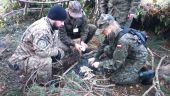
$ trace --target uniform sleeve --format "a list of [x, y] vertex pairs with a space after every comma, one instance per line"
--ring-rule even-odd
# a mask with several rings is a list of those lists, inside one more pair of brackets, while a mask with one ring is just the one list
[[84, 41], [84, 43], [87, 38], [89, 30], [90, 31], [88, 27], [87, 18], [83, 17], [83, 24], [82, 24], [80, 29], [81, 33], [81, 41]]
[[114, 71], [115, 71], [120, 68], [124, 63], [125, 65], [125, 61], [128, 54], [128, 44], [127, 44], [124, 42], [118, 42], [118, 43], [113, 53], [113, 58], [108, 60], [105, 60], [100, 62], [100, 66], [104, 67], [102, 68], [110, 69]]
[[98, 61], [99, 59], [99, 58], [104, 52], [105, 45], [106, 47], [108, 45], [108, 41], [105, 39], [99, 47], [97, 53], [95, 57]]
[[59, 55], [61, 58], [64, 57], [64, 51], [58, 47], [57, 46], [53, 46], [53, 44], [51, 44], [50, 39], [50, 37], [46, 34], [36, 34], [33, 40], [33, 46], [35, 53], [36, 54], [41, 57], [57, 56]]
[[59, 37], [60, 39], [65, 45], [70, 46], [74, 46], [74, 42], [68, 35], [67, 37], [67, 33], [65, 27], [61, 27], [59, 30]]

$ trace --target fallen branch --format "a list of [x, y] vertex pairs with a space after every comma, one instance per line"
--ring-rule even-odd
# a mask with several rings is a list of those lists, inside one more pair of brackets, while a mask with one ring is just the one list
[[160, 47], [164, 50], [170, 52], [170, 50], [167, 49], [161, 46]]
[[54, 1], [47, 1], [45, 2], [41, 1], [43, 2], [38, 1], [28, 0], [19, 0], [20, 2], [29, 3], [42, 4], [53, 4], [67, 2], [72, 1], [74, 0], [66, 0]]
[[62, 76], [64, 77], [66, 74], [78, 64], [78, 62], [77, 62], [68, 69], [64, 72]]
[[158, 65], [155, 70], [155, 78], [153, 80], [153, 85], [146, 91], [145, 92], [142, 96], [146, 96], [153, 88], [156, 90], [156, 94], [158, 94], [155, 96], [165, 96], [161, 89], [160, 88], [159, 80], [159, 76], [158, 72], [159, 74], [159, 69], [163, 61], [167, 56], [163, 56], [159, 62]]
[[151, 60], [152, 70], [156, 69], [155, 68], [154, 63], [154, 56], [153, 52], [149, 49], [151, 48], [147, 48], [148, 51], [151, 55]]

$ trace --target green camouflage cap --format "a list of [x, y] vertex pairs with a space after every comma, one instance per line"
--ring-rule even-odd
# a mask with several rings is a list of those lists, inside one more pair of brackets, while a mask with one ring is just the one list
[[110, 22], [114, 20], [113, 16], [109, 14], [101, 14], [101, 15], [98, 21], [97, 20], [97, 25], [99, 29], [101, 29], [107, 27], [110, 23]]

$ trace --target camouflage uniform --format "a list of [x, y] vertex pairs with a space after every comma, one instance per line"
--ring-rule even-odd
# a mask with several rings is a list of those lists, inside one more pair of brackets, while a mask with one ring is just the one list
[[109, 12], [107, 12], [108, 10], [107, 6], [108, 0], [101, 0], [100, 3], [99, 9], [100, 7], [100, 13], [104, 13], [102, 14], [106, 13], [105, 14]]
[[13, 55], [9, 58], [9, 62], [12, 64], [18, 64], [21, 70], [25, 71], [27, 73], [31, 73], [37, 70], [37, 76], [40, 78], [38, 78], [41, 82], [45, 82], [51, 79], [52, 63], [51, 56], [56, 56], [60, 55], [62, 59], [63, 55], [64, 57], [64, 52], [63, 50], [64, 46], [58, 38], [58, 32], [52, 30], [51, 25], [47, 17], [44, 17], [30, 25], [24, 33], [19, 44], [19, 45]]
[[[115, 45], [115, 38], [120, 31], [116, 31], [118, 32], [111, 32], [105, 39], [99, 48], [96, 58], [99, 59], [99, 56], [105, 52], [109, 58], [109, 59], [102, 61], [99, 62], [101, 67], [102, 68], [110, 70], [113, 72], [112, 75], [111, 79], [117, 84], [128, 84], [137, 83], [139, 78], [138, 73], [142, 67], [143, 67], [146, 62], [148, 53], [146, 48], [143, 44], [139, 44], [138, 41], [138, 37], [129, 33], [127, 33], [120, 38], [117, 42], [117, 45]], [[107, 47], [107, 48], [104, 47], [108, 46]]]
[[[87, 23], [87, 19], [84, 14], [83, 17], [79, 18], [76, 18], [76, 19], [69, 16], [69, 13], [67, 17], [67, 18], [64, 23], [64, 27], [60, 28], [59, 31], [59, 36], [61, 40], [65, 45], [70, 46], [74, 46], [74, 42], [73, 39], [80, 38], [81, 38], [81, 41], [85, 41], [83, 42], [88, 43], [92, 38], [96, 30], [97, 29], [95, 25], [91, 24], [89, 24]], [[74, 33], [76, 32], [73, 32], [74, 28], [78, 28], [78, 32]]]
[[134, 10], [138, 7], [139, 3], [139, 0], [109, 0], [107, 5], [108, 7], [108, 13], [112, 15], [120, 25], [130, 27], [132, 20], [133, 19], [128, 19], [128, 15], [130, 14], [134, 14], [136, 13], [135, 11], [137, 10]]

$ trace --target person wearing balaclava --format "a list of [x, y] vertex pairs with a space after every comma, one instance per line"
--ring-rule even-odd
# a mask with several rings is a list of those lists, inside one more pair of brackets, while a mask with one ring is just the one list
[[46, 17], [42, 17], [42, 18], [36, 21], [27, 28], [25, 32], [24, 32], [20, 42], [13, 55], [9, 58], [8, 63], [9, 67], [14, 70], [19, 72], [23, 72], [23, 71], [28, 75], [33, 73], [34, 72], [35, 72], [35, 76], [39, 84], [44, 84], [48, 82], [51, 78], [52, 74], [52, 61], [51, 57], [54, 56], [59, 60], [63, 58], [64, 56], [64, 52], [62, 47], [58, 38], [57, 31], [54, 31], [63, 26], [64, 26], [64, 21], [67, 17], [67, 15], [65, 10], [63, 7], [56, 5], [49, 9], [48, 14]]

